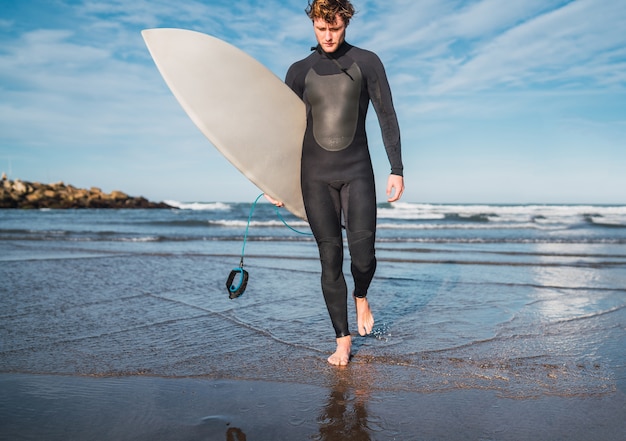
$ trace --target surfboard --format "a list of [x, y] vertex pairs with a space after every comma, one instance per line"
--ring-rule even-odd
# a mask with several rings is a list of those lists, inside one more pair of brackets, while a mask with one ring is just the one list
[[287, 85], [266, 67], [240, 49], [220, 39], [195, 31], [171, 28], [142, 30], [142, 36], [157, 67], [169, 88], [189, 117], [214, 146], [242, 173], [263, 192], [284, 203], [286, 209], [295, 215], [306, 220], [300, 182], [302, 142], [306, 126], [306, 112], [304, 103]]

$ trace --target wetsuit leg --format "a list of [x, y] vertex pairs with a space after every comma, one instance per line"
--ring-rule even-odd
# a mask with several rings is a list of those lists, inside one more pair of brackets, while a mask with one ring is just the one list
[[327, 308], [337, 337], [343, 337], [349, 335], [347, 312], [347, 288], [343, 270], [343, 247], [341, 223], [341, 208], [340, 189], [327, 183], [316, 181], [303, 184], [303, 191], [308, 221], [318, 244], [322, 271], [321, 278], [322, 289]]
[[350, 336], [347, 315], [347, 287], [343, 271], [343, 247], [341, 223], [341, 215], [343, 209], [351, 260], [351, 270], [355, 284], [354, 296], [365, 297], [376, 268], [375, 249], [376, 209], [374, 179], [356, 179], [348, 183], [340, 182], [329, 184], [322, 182], [306, 184], [303, 188], [308, 219], [318, 245], [322, 269], [321, 284], [328, 311], [337, 337]]
[[373, 178], [359, 178], [351, 181], [343, 191], [343, 202], [346, 214], [345, 218], [348, 243], [351, 259], [351, 270], [355, 285], [354, 296], [359, 297], [366, 297], [368, 289], [372, 280], [376, 268], [375, 247], [376, 217], [376, 209], [375, 186]]

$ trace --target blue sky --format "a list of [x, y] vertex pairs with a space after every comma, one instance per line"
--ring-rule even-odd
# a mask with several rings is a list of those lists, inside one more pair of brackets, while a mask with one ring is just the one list
[[[375, 51], [386, 65], [401, 126], [407, 190], [405, 202], [480, 203], [626, 203], [626, 1], [588, 0], [397, 0], [391, 1], [353, 0], [358, 12], [346, 32], [349, 43]], [[307, 55], [315, 37], [304, 11], [306, 0], [178, 0], [0, 0], [0, 169], [13, 178], [44, 182], [60, 181], [82, 187], [98, 186], [106, 191], [120, 190], [154, 200], [207, 201], [252, 201], [259, 193], [197, 130], [170, 93], [154, 65], [139, 33], [144, 28], [175, 27], [197, 30], [222, 38], [254, 56], [282, 79], [290, 63]], [[370, 143], [381, 200], [389, 168], [372, 110], [369, 121]]]

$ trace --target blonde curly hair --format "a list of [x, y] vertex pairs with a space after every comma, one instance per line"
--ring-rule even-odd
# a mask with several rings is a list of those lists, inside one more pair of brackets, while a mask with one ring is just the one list
[[334, 23], [336, 20], [336, 16], [339, 15], [343, 20], [346, 26], [348, 25], [350, 20], [356, 12], [350, 0], [309, 0], [308, 5], [305, 11], [311, 20], [322, 19], [328, 23]]

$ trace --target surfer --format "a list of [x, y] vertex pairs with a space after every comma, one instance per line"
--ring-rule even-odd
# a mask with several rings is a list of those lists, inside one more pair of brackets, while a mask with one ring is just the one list
[[[374, 318], [366, 296], [376, 268], [375, 247], [376, 217], [376, 199], [374, 177], [365, 128], [366, 114], [371, 101], [376, 112], [391, 170], [387, 185], [388, 202], [398, 201], [404, 191], [403, 170], [399, 128], [386, 75], [380, 59], [372, 52], [355, 47], [345, 41], [346, 29], [355, 11], [349, 0], [311, 0], [305, 11], [313, 23], [314, 32], [318, 43], [309, 56], [293, 64], [288, 70], [285, 82], [305, 102], [307, 110], [307, 126], [303, 142], [301, 180], [304, 203], [308, 220], [318, 246], [322, 270], [321, 282], [324, 298], [336, 335], [337, 350], [327, 360], [334, 365], [347, 365], [350, 359], [352, 339], [348, 328], [347, 307], [347, 287], [343, 272], [343, 251], [342, 228], [345, 228], [351, 260], [351, 271], [355, 285], [353, 293], [357, 315], [358, 333], [363, 336], [372, 333]], [[266, 194], [269, 201], [279, 206], [283, 204]]]

